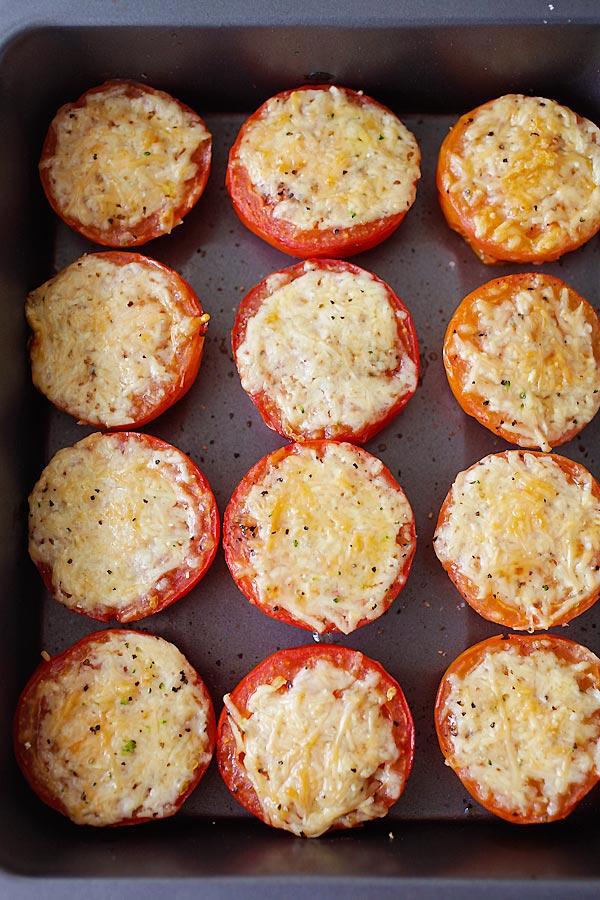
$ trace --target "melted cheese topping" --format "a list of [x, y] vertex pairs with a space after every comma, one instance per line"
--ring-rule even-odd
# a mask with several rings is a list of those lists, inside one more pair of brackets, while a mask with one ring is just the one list
[[177, 648], [161, 638], [125, 631], [91, 643], [85, 660], [78, 653], [51, 677], [36, 683], [34, 696], [27, 699], [34, 706], [33, 733], [19, 735], [27, 762], [40, 782], [64, 805], [70, 818], [78, 824], [105, 826], [127, 819], [158, 818], [174, 814], [180, 797], [193, 781], [197, 768], [207, 766], [213, 751], [207, 731], [211, 705], [197, 681], [197, 674]]
[[322, 659], [296, 673], [291, 683], [280, 677], [259, 686], [248, 700], [247, 715], [242, 715], [227, 694], [224, 699], [239, 754], [243, 754], [244, 769], [257, 795], [267, 823], [309, 837], [318, 837], [334, 825], [351, 826], [386, 814], [388, 808], [378, 797], [383, 793], [398, 798], [403, 786], [402, 776], [392, 768], [399, 756], [390, 719], [381, 712], [387, 698], [379, 685], [379, 675], [373, 671], [360, 679], [326, 660]]
[[182, 377], [181, 363], [186, 361], [190, 342], [199, 336], [207, 317], [184, 312], [181, 288], [171, 273], [135, 261], [122, 265], [92, 254], [78, 260], [29, 295], [26, 305], [26, 316], [34, 335], [30, 348], [33, 380], [40, 391], [58, 406], [85, 421], [110, 427], [128, 425], [157, 407]]
[[559, 811], [561, 799], [575, 786], [580, 785], [600, 768], [600, 692], [596, 686], [585, 685], [586, 662], [565, 662], [539, 640], [537, 649], [530, 655], [522, 655], [510, 645], [488, 652], [468, 674], [449, 678], [451, 689], [442, 713], [450, 720], [452, 753], [445, 762], [478, 784], [483, 801], [492, 801], [504, 810], [526, 815], [531, 812], [551, 818]]
[[40, 163], [41, 168], [47, 169], [55, 199], [63, 214], [84, 225], [110, 230], [115, 221], [133, 233], [129, 237], [135, 239], [135, 225], [156, 214], [163, 232], [169, 232], [179, 221], [174, 214], [187, 200], [189, 186], [185, 183], [197, 176], [198, 166], [193, 157], [203, 143], [211, 138], [201, 118], [161, 91], [144, 92], [132, 97], [130, 86], [115, 84], [101, 91], [89, 93], [84, 106], [61, 108], [53, 121], [56, 137], [56, 147], [53, 155]]
[[364, 620], [371, 621], [383, 613], [395, 595], [389, 593], [394, 584], [403, 586], [408, 574], [407, 558], [411, 561], [414, 550], [412, 510], [401, 488], [394, 490], [382, 472], [383, 466], [378, 459], [348, 444], [330, 443], [322, 455], [312, 448], [298, 444], [297, 451], [271, 466], [261, 481], [252, 485], [235, 515], [248, 549], [249, 559], [232, 567], [234, 577], [250, 577], [261, 603], [272, 609], [283, 608], [317, 632], [323, 632], [331, 622], [342, 633], [350, 633]]
[[331, 87], [325, 90], [304, 90], [292, 92], [287, 98], [274, 97], [265, 104], [259, 118], [252, 122], [239, 145], [239, 163], [246, 169], [254, 188], [268, 201], [274, 217], [304, 230], [317, 229], [347, 228], [406, 212], [414, 202], [419, 175], [420, 152], [414, 136], [394, 114], [368, 99], [360, 104], [352, 100], [339, 88]]
[[270, 294], [248, 322], [244, 339], [237, 349], [236, 360], [242, 385], [251, 396], [265, 392], [279, 412], [282, 425], [289, 437], [333, 436], [342, 429], [351, 429], [356, 433], [385, 415], [404, 395], [413, 393], [417, 385], [417, 368], [399, 340], [408, 314], [391, 306], [384, 286], [367, 272], [328, 271], [308, 263], [303, 274], [286, 284], [285, 277], [278, 273], [266, 280]]
[[456, 355], [466, 366], [462, 386], [468, 394], [472, 389], [487, 400], [487, 413], [497, 412], [503, 417], [502, 430], [519, 437], [516, 443], [549, 451], [565, 432], [592, 419], [600, 407], [600, 369], [595, 354], [592, 327], [589, 321], [590, 308], [582, 303], [573, 308], [569, 301], [569, 288], [565, 285], [559, 287], [540, 275], [531, 275], [528, 286], [508, 296], [502, 284], [490, 284], [484, 295], [478, 297], [474, 305], [473, 324], [461, 324], [450, 338], [446, 353]]
[[551, 627], [582, 600], [600, 591], [600, 503], [594, 495], [592, 476], [582, 466], [574, 481], [567, 477], [553, 457], [542, 457], [519, 451], [510, 451], [505, 455], [491, 455], [458, 476], [452, 488], [446, 518], [436, 531], [434, 550], [443, 565], [455, 567], [459, 574], [468, 579], [479, 600], [492, 597], [500, 604], [519, 611], [525, 626], [531, 630]]
[[545, 254], [557, 249], [566, 242], [580, 242], [596, 230], [600, 215], [600, 130], [593, 123], [551, 100], [520, 95], [507, 95], [474, 111], [465, 127], [456, 151], [450, 155], [448, 170], [443, 174], [442, 187], [456, 206], [468, 214], [476, 239], [489, 241], [511, 252], [530, 248], [534, 253]]
[[182, 569], [184, 578], [190, 578], [212, 550], [213, 538], [206, 524], [211, 513], [211, 497], [205, 495], [188, 460], [175, 448], [157, 449], [133, 437], [123, 441], [123, 436], [93, 434], [73, 446], [59, 451], [44, 470], [29, 499], [29, 552], [35, 564], [51, 570], [54, 596], [66, 606], [88, 613], [107, 608], [121, 610], [133, 603], [139, 606], [140, 616], [151, 613], [158, 604], [157, 592], [166, 591], [175, 570]]

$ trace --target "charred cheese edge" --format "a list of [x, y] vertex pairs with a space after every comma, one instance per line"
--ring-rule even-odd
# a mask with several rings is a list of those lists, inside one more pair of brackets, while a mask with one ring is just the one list
[[33, 682], [33, 687], [26, 688], [21, 703], [25, 703], [28, 711], [18, 722], [17, 739], [22, 760], [35, 783], [60, 804], [77, 825], [107, 826], [131, 819], [161, 818], [173, 814], [199, 772], [209, 764], [213, 751], [210, 729], [212, 705], [192, 666], [174, 645], [159, 637], [124, 630], [87, 642], [85, 656], [79, 651], [67, 655], [59, 669]]
[[47, 173], [55, 202], [63, 215], [81, 224], [109, 232], [115, 222], [128, 231], [130, 239], [136, 240], [135, 230], [139, 223], [156, 215], [164, 234], [180, 223], [175, 213], [188, 201], [189, 181], [198, 174], [198, 164], [192, 157], [211, 136], [200, 117], [165, 93], [157, 90], [133, 92], [130, 84], [107, 84], [103, 90], [89, 92], [83, 105], [69, 105], [59, 110], [52, 123], [56, 140], [54, 154], [41, 160], [40, 167]]
[[446, 517], [436, 530], [434, 542], [435, 551], [442, 564], [453, 567], [470, 582], [479, 600], [489, 597], [518, 612], [528, 630], [550, 628], [584, 599], [600, 591], [600, 503], [594, 495], [592, 475], [581, 466], [574, 482], [566, 476], [555, 457], [514, 450], [486, 457], [474, 466], [458, 475], [452, 487]]
[[441, 185], [451, 202], [467, 216], [475, 241], [485, 240], [511, 253], [530, 249], [540, 255], [552, 253], [566, 243], [580, 243], [596, 231], [600, 216], [600, 129], [593, 123], [576, 115], [572, 110], [552, 100], [510, 93], [480, 107], [461, 121], [462, 135], [455, 152], [450, 153], [447, 169], [441, 175]]
[[589, 318], [591, 307], [582, 302], [573, 307], [568, 286], [540, 275], [531, 275], [526, 283], [509, 295], [502, 282], [492, 282], [474, 300], [474, 324], [461, 323], [447, 339], [444, 358], [455, 355], [466, 367], [461, 386], [467, 395], [474, 392], [486, 399], [485, 414], [498, 413], [502, 418], [502, 431], [515, 436], [515, 443], [548, 451], [570, 430], [590, 421], [600, 408], [600, 367], [595, 354], [594, 337]]
[[71, 447], [58, 451], [43, 471], [29, 498], [29, 553], [36, 565], [51, 572], [54, 596], [67, 607], [86, 614], [109, 609], [118, 613], [134, 604], [139, 607], [140, 617], [153, 612], [159, 602], [159, 593], [167, 590], [174, 571], [181, 571], [183, 579], [191, 579], [214, 550], [214, 537], [210, 525], [214, 500], [198, 482], [195, 469], [187, 458], [174, 447], [155, 447], [137, 435], [92, 434]]
[[238, 556], [232, 566], [233, 577], [250, 577], [261, 604], [272, 610], [282, 608], [316, 632], [322, 632], [332, 623], [338, 631], [350, 634], [362, 620], [371, 621], [383, 613], [391, 601], [390, 590], [395, 583], [404, 584], [415, 547], [413, 534], [414, 518], [409, 503], [400, 487], [395, 491], [382, 473], [383, 465], [375, 456], [346, 443], [327, 442], [324, 451], [305, 445], [296, 445], [295, 451], [270, 466], [262, 478], [251, 485], [235, 511], [235, 523], [240, 529], [248, 549], [246, 560]]
[[600, 765], [600, 691], [597, 684], [581, 687], [590, 664], [563, 660], [540, 638], [536, 649], [529, 654], [521, 654], [518, 649], [509, 645], [487, 651], [466, 674], [448, 676], [450, 690], [440, 715], [450, 722], [450, 754], [445, 763], [478, 785], [482, 801], [492, 801], [504, 811], [524, 816], [533, 812], [539, 817], [551, 819], [559, 812], [561, 800], [576, 786], [586, 781], [591, 773], [598, 773]]
[[175, 272], [137, 260], [120, 265], [101, 254], [89, 254], [69, 265], [56, 276], [29, 294], [26, 304], [26, 317], [33, 334], [30, 349], [33, 382], [40, 391], [60, 408], [86, 422], [112, 427], [127, 425], [155, 409], [182, 379], [181, 362], [186, 360], [190, 343], [202, 336], [208, 316], [198, 308], [197, 316], [185, 311], [182, 301], [182, 287]]
[[394, 114], [373, 101], [356, 102], [342, 89], [333, 87], [293, 91], [287, 97], [275, 96], [261, 108], [261, 114], [250, 123], [239, 145], [238, 162], [247, 172], [255, 191], [265, 198], [273, 217], [303, 230], [341, 228], [348, 228], [406, 212], [414, 202], [420, 171], [420, 152], [414, 136]]
[[350, 428], [355, 434], [382, 417], [405, 395], [415, 392], [418, 375], [416, 363], [404, 350], [397, 333], [404, 328], [409, 313], [391, 306], [385, 286], [367, 272], [333, 271], [308, 262], [303, 273], [287, 283], [285, 274], [276, 273], [266, 280], [267, 295], [254, 315], [248, 320], [244, 339], [236, 349], [236, 361], [242, 385], [251, 396], [265, 393], [279, 412], [282, 425], [289, 437], [334, 436], [339, 429]]
[[402, 775], [393, 767], [401, 754], [394, 739], [392, 722], [381, 710], [387, 699], [377, 672], [370, 672], [360, 678], [324, 658], [301, 669], [290, 682], [280, 676], [258, 686], [247, 701], [247, 709], [242, 713], [227, 694], [224, 699], [238, 754], [243, 755], [243, 767], [259, 800], [266, 821], [273, 826], [310, 837], [319, 836], [335, 825], [349, 827], [386, 814], [388, 807], [378, 796], [382, 793], [398, 798], [404, 785]]

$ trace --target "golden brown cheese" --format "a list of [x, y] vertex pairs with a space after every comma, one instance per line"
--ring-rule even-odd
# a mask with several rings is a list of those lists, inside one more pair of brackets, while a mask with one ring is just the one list
[[561, 799], [575, 785], [580, 784], [600, 768], [600, 745], [598, 741], [598, 718], [600, 714], [600, 692], [592, 685], [584, 687], [587, 662], [567, 662], [545, 647], [541, 638], [539, 649], [528, 655], [522, 655], [513, 647], [488, 652], [472, 670], [459, 678], [450, 675], [451, 689], [441, 714], [451, 719], [452, 753], [445, 763], [463, 771], [465, 776], [479, 785], [483, 798], [494, 799], [495, 805], [527, 815], [541, 803], [540, 793], [545, 805], [543, 811], [551, 818], [559, 808]]
[[443, 564], [454, 566], [469, 583], [479, 600], [493, 595], [498, 602], [517, 611], [531, 630], [551, 627], [584, 598], [600, 591], [600, 567], [597, 560], [600, 543], [600, 503], [594, 492], [592, 476], [582, 466], [575, 481], [564, 472], [554, 457], [516, 451], [487, 456], [475, 466], [458, 475], [452, 487], [447, 515], [436, 530], [434, 550]]
[[571, 305], [568, 286], [540, 275], [530, 275], [526, 285], [508, 297], [501, 281], [488, 285], [486, 293], [476, 300], [472, 321], [460, 324], [449, 338], [444, 358], [455, 355], [466, 366], [461, 385], [467, 394], [471, 387], [486, 399], [487, 410], [501, 414], [503, 431], [520, 436], [516, 443], [549, 451], [569, 429], [592, 419], [600, 407], [600, 368], [596, 355], [596, 341], [584, 304]]
[[17, 737], [25, 765], [51, 798], [56, 799], [75, 823], [98, 826], [117, 824], [130, 819], [160, 818], [174, 813], [200, 768], [205, 768], [212, 754], [209, 723], [213, 709], [196, 673], [181, 652], [172, 644], [158, 637], [125, 630], [89, 643], [84, 660], [78, 652], [66, 660], [51, 677], [38, 680], [27, 693], [27, 713], [19, 723]]
[[271, 276], [268, 282], [271, 293], [248, 322], [245, 338], [235, 353], [242, 386], [250, 394], [267, 393], [278, 410], [285, 430], [291, 435], [302, 434], [304, 438], [316, 436], [324, 429], [328, 433], [341, 425], [359, 433], [372, 422], [382, 418], [402, 396], [416, 389], [418, 373], [414, 362], [403, 350], [397, 335], [409, 313], [391, 306], [385, 286], [367, 272], [331, 271], [307, 263], [304, 274], [283, 285], [279, 274]]
[[510, 93], [478, 108], [468, 120], [459, 146], [450, 156], [447, 169], [442, 178], [441, 187], [458, 206], [468, 210], [475, 240], [484, 240], [509, 252], [516, 260], [521, 249], [531, 247], [535, 255], [550, 255], [562, 245], [579, 242], [592, 223], [600, 220], [600, 129], [590, 121], [577, 116], [573, 111], [549, 99]]
[[383, 472], [383, 464], [374, 456], [345, 443], [327, 442], [317, 449], [303, 445], [270, 468], [266, 476], [252, 486], [237, 513], [250, 547], [248, 561], [234, 565], [233, 575], [251, 577], [261, 604], [269, 607], [278, 606], [318, 633], [332, 623], [342, 633], [351, 633], [360, 623], [378, 618], [389, 604], [391, 587], [405, 584], [408, 571], [407, 561], [414, 554], [414, 518], [408, 501], [399, 487], [394, 490]]
[[343, 90], [333, 86], [326, 90], [312, 89], [293, 91], [287, 98], [275, 97], [266, 103], [264, 114], [251, 124], [239, 148], [239, 160], [246, 170], [256, 191], [269, 198], [274, 217], [304, 229], [346, 228], [405, 212], [414, 202], [416, 191], [415, 184], [420, 175], [420, 153], [414, 136], [393, 113], [370, 101], [362, 105], [351, 101]]
[[211, 499], [198, 490], [189, 460], [174, 447], [156, 448], [142, 441], [115, 434], [92, 434], [71, 447], [58, 451], [44, 470], [29, 498], [29, 552], [35, 564], [51, 572], [54, 597], [68, 607], [87, 614], [109, 607], [118, 611], [140, 603], [140, 615], [153, 612], [172, 572], [180, 567], [190, 579], [213, 547], [214, 535], [206, 531], [201, 548], [194, 538], [203, 533], [203, 524], [209, 516]]
[[374, 797], [374, 785], [397, 797], [401, 788], [401, 776], [392, 768], [399, 755], [390, 720], [381, 710], [387, 699], [379, 684], [379, 674], [371, 671], [361, 679], [326, 660], [319, 660], [314, 666], [301, 668], [286, 691], [279, 690], [286, 680], [279, 676], [271, 682], [260, 685], [247, 701], [248, 715], [242, 717], [227, 695], [224, 699], [239, 754], [243, 753], [244, 767], [261, 804], [266, 819], [271, 825], [311, 837], [322, 834], [334, 825], [351, 826], [385, 814], [388, 808]]
[[135, 260], [124, 264], [114, 262], [102, 254], [91, 254], [82, 257], [28, 295], [25, 315], [34, 335], [30, 348], [33, 381], [40, 391], [60, 408], [85, 421], [109, 427], [128, 425], [156, 407], [182, 376], [179, 366], [186, 357], [188, 344], [201, 334], [207, 316], [186, 313], [173, 272]]
[[154, 90], [133, 95], [127, 83], [109, 83], [103, 91], [89, 92], [84, 106], [62, 108], [55, 117], [56, 149], [51, 156], [40, 163], [51, 183], [56, 202], [65, 217], [75, 220], [85, 226], [108, 227], [116, 218], [135, 240], [136, 224], [157, 214], [162, 233], [168, 232], [179, 223], [174, 212], [185, 204], [188, 189], [187, 182], [196, 176], [198, 168], [193, 158], [199, 146], [211, 136], [198, 116], [165, 93]]

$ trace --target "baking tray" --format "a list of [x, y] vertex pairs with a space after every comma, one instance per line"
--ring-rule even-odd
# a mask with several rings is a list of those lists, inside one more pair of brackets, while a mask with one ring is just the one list
[[[432, 711], [436, 688], [446, 666], [465, 647], [500, 631], [464, 605], [433, 554], [432, 535], [439, 507], [455, 475], [484, 455], [507, 446], [462, 413], [448, 390], [440, 349], [447, 321], [461, 298], [486, 280], [524, 267], [485, 267], [446, 225], [437, 204], [433, 175], [440, 143], [452, 121], [476, 104], [513, 90], [553, 97], [600, 123], [600, 11], [595, 3], [573, 3], [562, 18], [549, 3], [529, 2], [495, 16], [479, 4], [462, 4], [459, 21], [450, 3], [404, 4], [402, 15], [376, 1], [366, 16], [357, 3], [330, 15], [311, 0], [300, 13], [258, 4], [250, 12], [234, 1], [208, 13], [184, 2], [168, 13], [157, 2], [112, 8], [94, 1], [82, 12], [71, 3], [0, 5], [4, 37], [0, 50], [0, 223], [0, 568], [3, 596], [0, 605], [0, 896], [4, 898], [104, 896], [239, 898], [370, 897], [462, 897], [467, 890], [484, 891], [494, 897], [597, 897], [600, 893], [600, 787], [591, 793], [566, 822], [525, 829], [498, 821], [477, 806], [443, 762], [434, 733]], [[214, 162], [207, 191], [181, 227], [141, 249], [176, 269], [193, 285], [211, 318], [200, 376], [180, 404], [144, 429], [174, 443], [198, 462], [214, 488], [221, 514], [237, 482], [259, 458], [284, 442], [266, 428], [240, 386], [231, 355], [230, 333], [239, 299], [259, 280], [294, 261], [248, 233], [234, 215], [223, 185], [227, 155], [242, 120], [272, 93], [310, 81], [331, 81], [362, 89], [395, 110], [417, 136], [424, 157], [415, 206], [390, 240], [353, 260], [388, 281], [412, 312], [420, 342], [422, 369], [418, 392], [397, 419], [365, 446], [386, 463], [405, 489], [416, 515], [419, 545], [408, 584], [385, 616], [349, 635], [328, 638], [377, 658], [402, 684], [414, 716], [417, 736], [415, 765], [405, 793], [386, 819], [353, 831], [305, 841], [266, 827], [241, 810], [221, 783], [215, 764], [175, 818], [132, 828], [100, 830], [78, 828], [43, 806], [26, 786], [13, 760], [10, 730], [16, 699], [44, 649], [53, 655], [100, 626], [65, 609], [46, 595], [26, 551], [26, 497], [51, 454], [89, 433], [38, 396], [30, 384], [23, 305], [26, 293], [93, 246], [58, 222], [45, 203], [35, 168], [45, 131], [57, 107], [109, 77], [132, 77], [169, 91], [202, 114], [214, 136]], [[312, 634], [268, 619], [238, 593], [220, 553], [202, 584], [173, 607], [137, 624], [176, 643], [203, 675], [219, 713], [222, 696], [256, 663], [276, 649], [312, 642]], [[600, 238], [544, 269], [561, 277], [598, 307], [600, 303]], [[560, 451], [600, 474], [600, 418]], [[600, 608], [590, 610], [561, 632], [600, 653]]]

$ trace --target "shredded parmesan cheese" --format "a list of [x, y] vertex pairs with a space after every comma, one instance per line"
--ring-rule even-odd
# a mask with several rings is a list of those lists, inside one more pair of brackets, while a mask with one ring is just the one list
[[178, 802], [194, 778], [197, 768], [206, 766], [212, 754], [208, 733], [209, 701], [197, 683], [197, 675], [177, 647], [158, 637], [125, 631], [89, 643], [85, 658], [78, 652], [49, 677], [35, 683], [34, 694], [26, 699], [35, 712], [28, 721], [36, 722], [25, 749], [27, 764], [55, 798], [64, 805], [70, 818], [78, 824], [101, 826], [117, 823], [124, 819], [159, 818], [176, 812]]
[[300, 435], [304, 438], [335, 435], [340, 429], [350, 428], [357, 434], [373, 421], [380, 419], [405, 395], [414, 393], [417, 385], [417, 365], [404, 350], [400, 338], [408, 313], [391, 305], [384, 286], [367, 272], [332, 271], [307, 263], [303, 274], [284, 285], [279, 272], [268, 280], [269, 295], [248, 322], [245, 337], [235, 353], [242, 386], [251, 396], [265, 392], [279, 412], [284, 429], [292, 437]]
[[406, 578], [414, 550], [414, 519], [409, 503], [399, 486], [395, 490], [382, 471], [382, 463], [371, 455], [349, 444], [328, 442], [323, 452], [307, 445], [297, 445], [296, 450], [268, 468], [266, 476], [251, 486], [234, 515], [248, 546], [247, 560], [231, 561], [234, 577], [251, 577], [261, 604], [270, 609], [282, 608], [317, 632], [323, 632], [331, 623], [344, 634], [353, 631], [360, 622], [373, 620], [383, 613]]
[[596, 355], [589, 313], [583, 303], [573, 306], [569, 299], [569, 287], [541, 275], [531, 275], [527, 284], [509, 297], [501, 282], [492, 282], [475, 302], [472, 324], [459, 324], [449, 339], [445, 355], [452, 361], [453, 356], [466, 366], [461, 384], [467, 394], [475, 392], [486, 399], [486, 412], [501, 414], [503, 431], [518, 436], [517, 444], [549, 451], [569, 429], [590, 421], [600, 408], [600, 366]]
[[302, 668], [290, 683], [279, 677], [258, 687], [247, 701], [247, 715], [242, 715], [227, 694], [224, 699], [238, 752], [243, 755], [244, 767], [261, 804], [266, 819], [271, 825], [311, 837], [319, 836], [334, 825], [351, 826], [386, 814], [387, 808], [377, 795], [383, 792], [398, 797], [403, 787], [402, 778], [394, 766], [400, 752], [394, 740], [391, 720], [381, 712], [386, 696], [381, 692], [378, 673], [370, 672], [361, 679], [326, 660], [318, 660], [315, 665]]
[[182, 363], [187, 362], [190, 342], [201, 334], [205, 319], [186, 311], [175, 273], [135, 261], [118, 265], [101, 254], [89, 254], [70, 265], [58, 275], [28, 295], [25, 315], [34, 335], [30, 350], [33, 382], [40, 391], [58, 406], [87, 422], [111, 427], [127, 425], [156, 408], [182, 378]]
[[372, 101], [353, 102], [343, 90], [333, 86], [327, 89], [294, 91], [286, 98], [274, 97], [265, 104], [260, 115], [247, 130], [239, 146], [239, 162], [247, 171], [255, 190], [267, 199], [274, 217], [303, 229], [346, 228], [405, 212], [414, 203], [417, 181], [420, 176], [420, 152], [414, 136], [394, 114]]
[[550, 627], [561, 621], [579, 602], [600, 592], [600, 503], [594, 494], [592, 476], [582, 466], [574, 480], [566, 475], [555, 458], [516, 450], [486, 457], [473, 467], [458, 475], [451, 490], [447, 514], [436, 530], [435, 552], [442, 563], [467, 579], [478, 600], [493, 598], [496, 604], [518, 612], [525, 628], [532, 630]]
[[193, 158], [200, 145], [211, 138], [199, 116], [163, 92], [155, 91], [133, 93], [129, 84], [109, 84], [103, 90], [88, 92], [84, 106], [63, 107], [54, 119], [56, 146], [53, 154], [39, 164], [47, 172], [56, 201], [63, 214], [86, 226], [110, 229], [115, 220], [131, 232], [130, 238], [135, 239], [135, 228], [144, 220], [156, 214], [164, 234], [180, 223], [174, 212], [185, 204], [190, 181], [199, 169]]
[[65, 605], [85, 613], [99, 612], [106, 607], [119, 611], [135, 603], [141, 616], [153, 612], [158, 602], [157, 592], [165, 590], [174, 571], [181, 568], [191, 577], [213, 548], [213, 535], [205, 528], [210, 515], [212, 498], [199, 489], [190, 462], [175, 448], [159, 449], [133, 437], [125, 441], [121, 435], [93, 434], [71, 447], [60, 450], [44, 470], [29, 499], [29, 552], [35, 564], [51, 572], [54, 596]]
[[447, 169], [443, 172], [441, 186], [451, 201], [469, 217], [475, 239], [488, 241], [510, 255], [525, 251], [537, 255], [551, 255], [565, 244], [580, 243], [596, 231], [600, 216], [600, 128], [554, 101], [543, 98], [510, 94], [479, 107], [466, 120], [460, 140], [449, 157]]
[[561, 800], [573, 787], [585, 781], [591, 772], [598, 772], [600, 764], [600, 692], [596, 686], [584, 685], [587, 662], [567, 662], [558, 656], [540, 638], [537, 650], [526, 656], [507, 644], [502, 648], [487, 651], [481, 660], [464, 676], [449, 675], [451, 690], [441, 714], [451, 722], [451, 755], [445, 762], [479, 785], [483, 799], [492, 800], [503, 809], [525, 815], [534, 811], [536, 815], [552, 818], [558, 810]]

